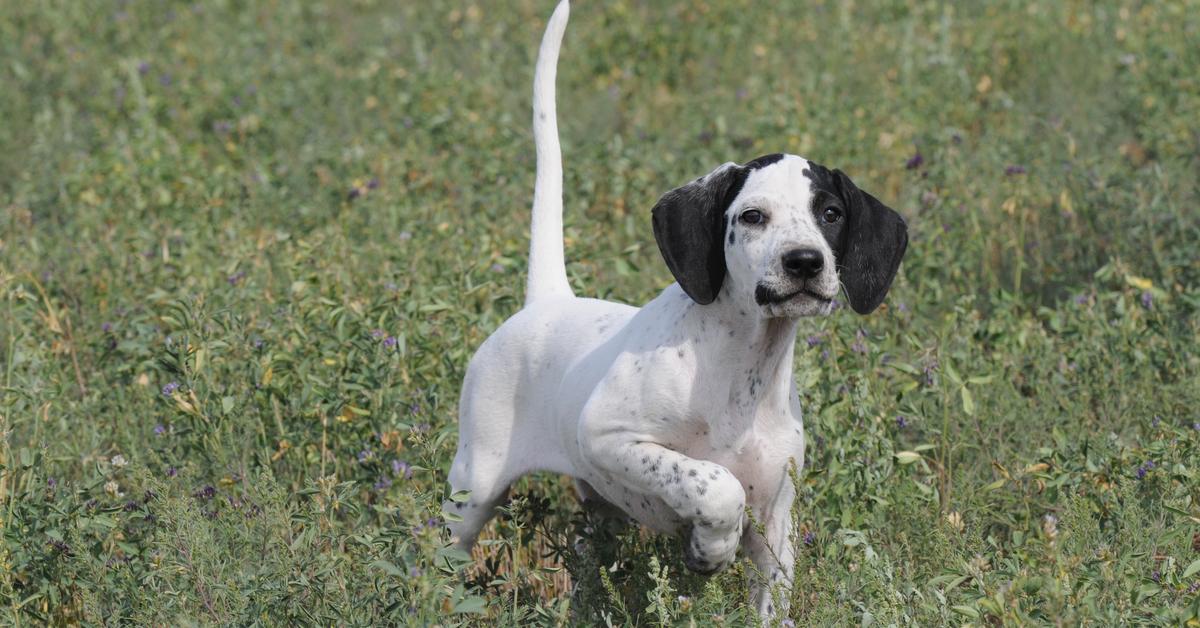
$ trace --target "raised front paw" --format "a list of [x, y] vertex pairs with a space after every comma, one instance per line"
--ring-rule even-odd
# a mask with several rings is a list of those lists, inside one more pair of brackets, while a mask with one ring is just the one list
[[697, 523], [692, 526], [689, 537], [684, 544], [684, 562], [688, 569], [704, 575], [708, 575], [726, 568], [734, 562], [742, 533], [742, 524], [741, 517], [737, 517], [733, 526], [719, 527]]

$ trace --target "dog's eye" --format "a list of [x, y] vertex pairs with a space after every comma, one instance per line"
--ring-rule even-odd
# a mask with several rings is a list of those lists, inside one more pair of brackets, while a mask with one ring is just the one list
[[766, 222], [766, 216], [761, 211], [754, 209], [743, 212], [740, 216], [740, 221], [747, 224], [756, 225]]
[[824, 209], [822, 213], [822, 218], [824, 222], [832, 224], [838, 222], [842, 217], [842, 212], [837, 206], [829, 206]]

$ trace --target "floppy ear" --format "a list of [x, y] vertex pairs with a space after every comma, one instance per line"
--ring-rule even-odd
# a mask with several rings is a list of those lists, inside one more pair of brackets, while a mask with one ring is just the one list
[[655, 240], [669, 269], [683, 290], [697, 303], [709, 304], [718, 296], [726, 271], [722, 241], [725, 232], [724, 213], [740, 191], [749, 170], [732, 163], [727, 163], [702, 178], [666, 193], [652, 209], [652, 221]]
[[861, 190], [841, 170], [833, 170], [836, 184], [847, 207], [847, 220], [839, 261], [839, 276], [845, 287], [852, 308], [859, 314], [867, 314], [876, 309], [886, 296], [907, 246], [908, 240], [906, 223], [900, 215], [869, 194]]

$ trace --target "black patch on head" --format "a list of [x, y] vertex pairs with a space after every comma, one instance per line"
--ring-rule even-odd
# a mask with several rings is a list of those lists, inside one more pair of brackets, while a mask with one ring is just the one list
[[[656, 242], [670, 271], [686, 294], [699, 304], [709, 304], [717, 298], [726, 273], [722, 243], [728, 226], [724, 218], [727, 209], [740, 192], [748, 175], [754, 170], [776, 163], [784, 157], [780, 152], [759, 157], [741, 166], [734, 165], [719, 169], [706, 176], [664, 194], [652, 209], [652, 224]], [[730, 245], [734, 241], [730, 233]]]
[[[861, 190], [841, 170], [832, 170], [810, 162], [810, 167], [802, 172], [809, 180], [813, 200], [811, 208], [814, 218], [834, 253], [840, 278], [845, 288], [851, 307], [859, 314], [869, 314], [884, 300], [906, 249], [908, 240], [906, 223], [900, 215], [869, 194]], [[831, 225], [822, 219], [825, 209], [833, 205], [842, 211], [842, 219]]]

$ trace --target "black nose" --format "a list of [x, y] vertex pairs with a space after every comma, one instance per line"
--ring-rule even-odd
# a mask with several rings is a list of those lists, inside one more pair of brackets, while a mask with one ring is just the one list
[[798, 278], [808, 279], [816, 276], [823, 268], [823, 257], [819, 250], [804, 248], [806, 249], [794, 249], [787, 252], [781, 257], [784, 270], [789, 274]]

